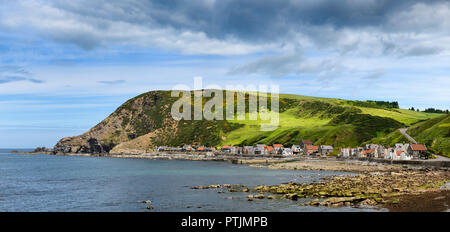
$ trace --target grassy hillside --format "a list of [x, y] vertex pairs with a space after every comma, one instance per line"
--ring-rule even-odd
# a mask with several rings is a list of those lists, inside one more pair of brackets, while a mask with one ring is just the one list
[[437, 118], [432, 119], [417, 123], [408, 129], [407, 133], [411, 135], [416, 141], [426, 144], [429, 149], [437, 154], [443, 155], [449, 157], [450, 157], [450, 115], [444, 115]]
[[386, 146], [386, 147], [390, 146], [394, 146], [397, 143], [409, 143], [409, 140], [401, 134], [399, 130], [395, 130], [395, 131], [385, 136], [373, 138], [368, 143], [380, 144]]
[[398, 128], [411, 125], [422, 120], [441, 116], [438, 114], [432, 114], [399, 109], [382, 108], [363, 107], [351, 101], [336, 99], [319, 98], [293, 95], [280, 95], [281, 98], [293, 99], [297, 101], [297, 104], [291, 106], [291, 108], [279, 114], [280, 120], [280, 124], [278, 129], [272, 132], [263, 132], [259, 131], [259, 125], [262, 121], [234, 120], [233, 122], [245, 125], [238, 129], [226, 134], [226, 140], [222, 141], [222, 144], [251, 145], [255, 143], [282, 143], [287, 145], [296, 144], [302, 138], [310, 139], [319, 144], [331, 144], [337, 146], [357, 146], [376, 138], [383, 138]]
[[[137, 149], [141, 152], [150, 150], [157, 145], [179, 146], [186, 144], [217, 146], [228, 144], [237, 145], [252, 145], [256, 143], [282, 143], [286, 145], [297, 144], [301, 138], [309, 139], [318, 144], [328, 144], [336, 146], [357, 146], [374, 139], [382, 139], [394, 132], [397, 128], [411, 125], [427, 119], [442, 116], [440, 115], [392, 108], [395, 104], [387, 102], [353, 101], [338, 99], [310, 97], [306, 96], [281, 94], [279, 102], [279, 127], [273, 131], [260, 131], [261, 123], [268, 123], [260, 118], [256, 120], [249, 120], [250, 116], [257, 112], [250, 112], [246, 103], [246, 118], [242, 120], [213, 121], [201, 120], [197, 121], [189, 120], [176, 121], [171, 116], [170, 112], [172, 104], [178, 99], [170, 97], [170, 91], [152, 91], [128, 100], [107, 118], [87, 132], [79, 136], [62, 139], [54, 148], [59, 152], [88, 152], [97, 151], [126, 152], [132, 149]], [[224, 108], [215, 110], [226, 110], [226, 106], [238, 108], [236, 103], [229, 105], [224, 104]], [[441, 147], [444, 142], [437, 140], [434, 146]], [[203, 98], [204, 105], [210, 98]], [[267, 110], [272, 110], [269, 102]], [[432, 133], [428, 136], [437, 136]], [[250, 97], [247, 93], [246, 100]]]

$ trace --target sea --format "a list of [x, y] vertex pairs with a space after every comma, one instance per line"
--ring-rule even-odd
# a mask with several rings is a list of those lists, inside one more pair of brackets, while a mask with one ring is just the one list
[[[161, 212], [268, 212], [355, 211], [375, 211], [371, 209], [359, 209], [348, 207], [335, 208], [304, 206], [298, 204], [312, 199], [302, 199], [298, 201], [293, 201], [286, 199], [271, 200], [267, 199], [248, 201], [247, 197], [248, 193], [231, 193], [226, 191], [222, 193], [217, 189], [190, 189], [194, 186], [203, 186], [215, 184], [240, 184], [250, 187], [255, 187], [262, 184], [275, 185], [291, 181], [306, 183], [319, 181], [326, 176], [335, 175], [347, 175], [352, 173], [325, 171], [281, 170], [252, 167], [225, 162], [207, 161], [166, 160], [100, 157], [66, 156], [59, 156], [42, 154], [28, 155], [12, 153], [12, 149], [0, 149], [0, 211], [7, 212], [144, 212], [152, 211]], [[148, 200], [152, 202], [149, 204], [141, 203]], [[152, 210], [146, 208], [153, 205]]]

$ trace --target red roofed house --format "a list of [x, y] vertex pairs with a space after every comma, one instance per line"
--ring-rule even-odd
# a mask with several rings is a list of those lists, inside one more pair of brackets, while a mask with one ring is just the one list
[[227, 153], [231, 152], [232, 149], [230, 145], [224, 145], [221, 149], [222, 152], [229, 152]]
[[279, 149], [283, 148], [283, 145], [281, 144], [273, 144], [274, 149]]
[[273, 152], [274, 148], [272, 146], [268, 146], [265, 148], [267, 152], [267, 154], [271, 154]]
[[273, 144], [273, 148], [274, 148], [276, 154], [282, 154], [283, 152], [283, 145], [281, 144]]
[[306, 156], [307, 155], [312, 155], [314, 153], [318, 153], [319, 147], [317, 146], [310, 145], [306, 145], [304, 151]]
[[306, 140], [302, 139], [300, 142], [300, 144], [299, 144], [302, 149], [306, 149], [304, 148], [308, 145], [313, 145], [313, 144], [310, 140]]
[[361, 156], [359, 157], [365, 157], [363, 158], [367, 157], [371, 157], [373, 152], [373, 149], [368, 149], [366, 150], [362, 150], [361, 152]]
[[421, 144], [411, 144], [408, 148], [408, 154], [412, 155], [415, 158], [420, 158], [421, 155], [427, 151], [427, 149], [425, 145]]

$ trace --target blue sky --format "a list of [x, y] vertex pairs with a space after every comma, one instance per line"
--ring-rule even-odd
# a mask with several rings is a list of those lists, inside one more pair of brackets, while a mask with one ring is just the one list
[[398, 101], [401, 107], [450, 109], [450, 3], [446, 1], [371, 1], [309, 1], [282, 0], [278, 1], [218, 1], [210, 0], [188, 1], [150, 1], [138, 0], [122, 1], [84, 0], [66, 1], [53, 0], [49, 1], [30, 0], [16, 1], [0, 0], [0, 147], [19, 147], [52, 146], [62, 137], [80, 134], [99, 122], [129, 98], [150, 90], [169, 89], [178, 84], [193, 85], [193, 76], [203, 76], [205, 84], [216, 84], [224, 87], [228, 84], [279, 84], [282, 93], [360, 100], [381, 100]]

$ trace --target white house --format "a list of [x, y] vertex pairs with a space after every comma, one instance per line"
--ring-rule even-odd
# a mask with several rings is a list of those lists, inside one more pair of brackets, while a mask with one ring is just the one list
[[294, 153], [292, 149], [290, 148], [283, 148], [282, 153], [282, 155], [288, 156], [289, 155], [293, 155]]
[[411, 154], [409, 154], [405, 151], [397, 149], [389, 148], [388, 151], [388, 156], [387, 154], [386, 159], [395, 160], [412, 160], [412, 158], [413, 158]]
[[303, 152], [303, 151], [300, 146], [301, 145], [292, 145], [291, 150], [292, 148], [293, 153], [296, 154]]
[[400, 159], [403, 160], [412, 160], [413, 158], [414, 157], [410, 154], [406, 152], [402, 151], [401, 152]]
[[351, 154], [351, 149], [349, 148], [341, 148], [341, 152], [340, 152], [339, 156], [345, 158], [349, 158]]
[[395, 146], [395, 150], [401, 150], [407, 152], [408, 148], [410, 145], [411, 144], [396, 143]]

